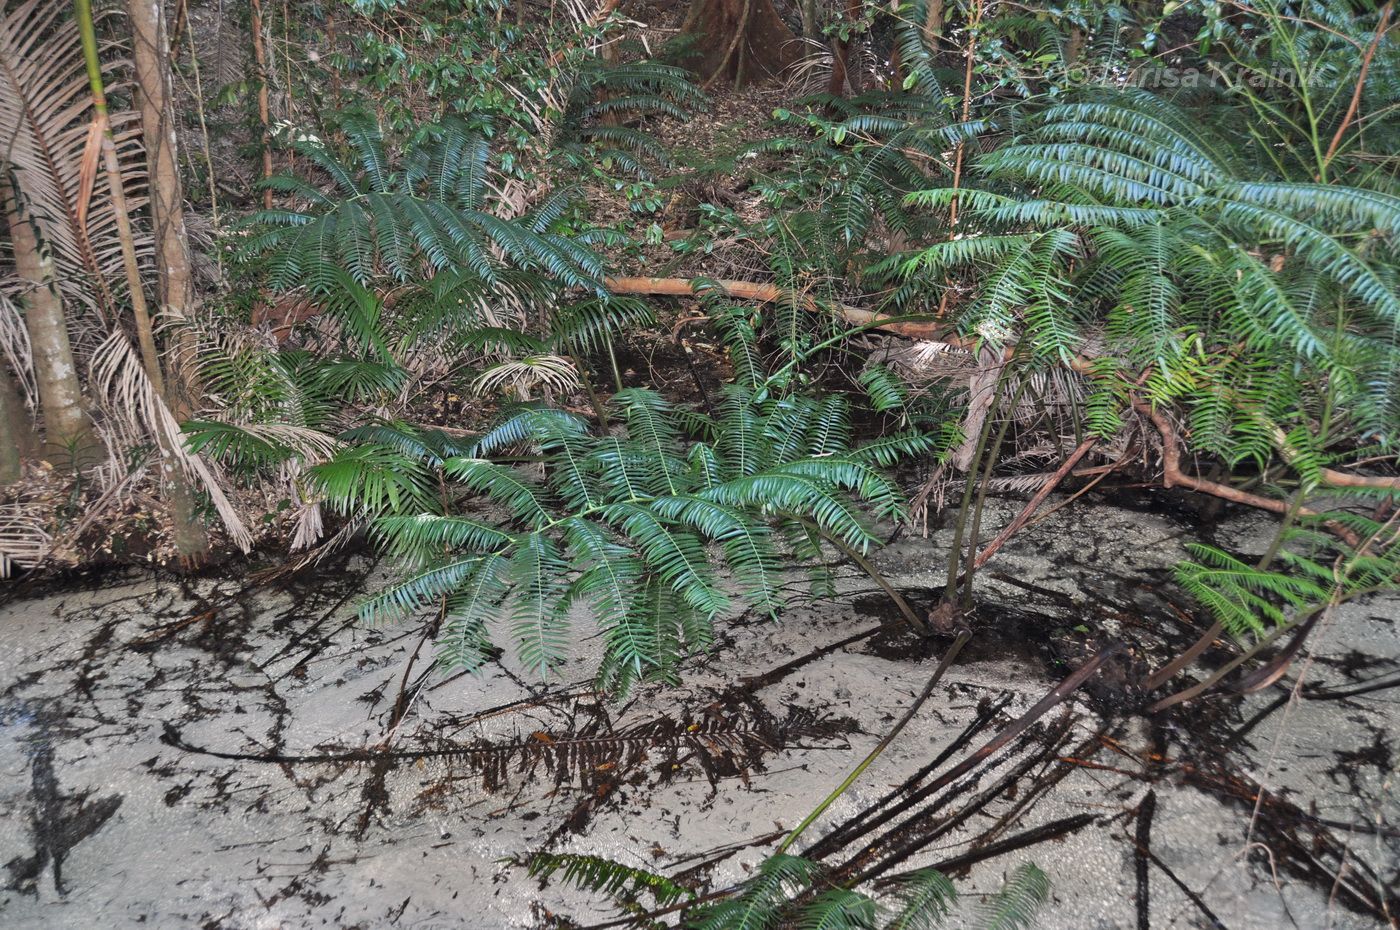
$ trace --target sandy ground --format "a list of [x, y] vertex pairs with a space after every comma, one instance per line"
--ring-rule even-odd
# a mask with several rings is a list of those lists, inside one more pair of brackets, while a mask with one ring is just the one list
[[[640, 689], [622, 704], [601, 700], [586, 689], [592, 643], [584, 636], [561, 680], [543, 688], [506, 659], [476, 677], [419, 677], [427, 650], [406, 676], [422, 630], [412, 627], [367, 628], [354, 620], [354, 604], [378, 570], [358, 557], [285, 588], [241, 594], [238, 578], [181, 583], [132, 574], [0, 607], [0, 860], [6, 863], [0, 921], [4, 927], [473, 927], [537, 927], [562, 914], [585, 926], [617, 916], [604, 899], [530, 879], [515, 862], [539, 849], [591, 852], [720, 888], [738, 879], [852, 769], [925, 685], [941, 649], [884, 632], [813, 657], [814, 651], [890, 620], [889, 604], [865, 576], [843, 569], [838, 599], [794, 607], [779, 622], [732, 621], [713, 655], [690, 664], [679, 687]], [[1121, 662], [982, 767], [894, 819], [902, 838], [926, 836], [899, 867], [948, 866], [965, 898], [992, 891], [1019, 862], [1034, 860], [1054, 882], [1039, 926], [1079, 930], [1139, 927], [1142, 887], [1153, 930], [1217, 926], [1240, 930], [1386, 927], [1364, 901], [1395, 903], [1400, 832], [1394, 735], [1400, 689], [1365, 689], [1400, 666], [1400, 601], [1373, 600], [1343, 608], [1312, 639], [1313, 652], [1280, 686], [1244, 700], [1206, 702], [1152, 724], [1128, 712], [1136, 657], [1187, 637], [1168, 578], [1189, 526], [1165, 512], [1104, 507], [1066, 509], [1008, 547], [980, 581], [981, 630], [905, 733], [799, 844], [800, 849], [919, 772], [981, 716], [986, 718], [940, 771], [980, 746], [1106, 640], [1122, 638], [1131, 661]], [[939, 577], [945, 538], [897, 540], [877, 557], [894, 584], [927, 603]], [[1267, 544], [1260, 524], [1245, 516], [1213, 530], [1218, 543], [1249, 553]], [[400, 756], [353, 759], [354, 752], [382, 744], [401, 690], [408, 712], [388, 741]], [[1284, 701], [1300, 670], [1311, 700]], [[998, 527], [1015, 504], [1004, 503], [987, 523]], [[1155, 810], [1144, 833], [1141, 812], [1150, 793]], [[1269, 789], [1252, 819], [1257, 787]], [[860, 844], [827, 859], [843, 863]]]

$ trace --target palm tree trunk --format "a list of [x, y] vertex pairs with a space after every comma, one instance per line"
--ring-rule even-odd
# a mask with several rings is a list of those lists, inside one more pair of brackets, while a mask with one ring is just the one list
[[171, 399], [177, 402], [176, 418], [187, 419], [200, 392], [194, 364], [194, 339], [184, 322], [192, 317], [197, 305], [191, 268], [189, 241], [183, 210], [183, 189], [178, 167], [178, 142], [169, 84], [170, 53], [162, 3], [128, 0], [127, 9], [133, 35], [133, 56], [150, 182], [150, 201], [157, 252], [157, 294], [163, 319], [175, 332], [173, 357], [167, 346], [166, 367], [172, 374]]
[[815, 40], [820, 37], [820, 25], [817, 0], [801, 0], [800, 9], [802, 24], [802, 34], [804, 38]]
[[[172, 403], [172, 393], [168, 392], [137, 262], [121, 173], [110, 125], [89, 0], [76, 0], [75, 5], [95, 111], [102, 134], [101, 148], [112, 198], [143, 366], [152, 389], [159, 398], [174, 410], [178, 410], [178, 403]], [[189, 566], [197, 565], [207, 557], [209, 546], [207, 534], [194, 513], [194, 496], [186, 478], [175, 461], [176, 455], [154, 426], [160, 445], [160, 473], [171, 507], [174, 539], [181, 562]], [[153, 191], [153, 204], [163, 195]], [[159, 183], [153, 172], [152, 185]], [[156, 212], [158, 228], [161, 214]]]
[[46, 436], [45, 452], [59, 464], [76, 470], [96, 462], [100, 452], [90, 417], [84, 405], [62, 302], [57, 288], [52, 257], [41, 245], [18, 200], [6, 185], [0, 188], [0, 197], [4, 198], [17, 274], [25, 286], [25, 321], [32, 349], [33, 362]]
[[[165, 319], [173, 325], [175, 337], [165, 353], [166, 367], [173, 374], [166, 391], [166, 400], [177, 420], [184, 421], [192, 415], [199, 392], [193, 336], [186, 324], [197, 307], [191, 268], [188, 232], [184, 221], [182, 183], [178, 168], [178, 144], [169, 84], [170, 50], [161, 0], [128, 0], [127, 9], [133, 36], [134, 62], [151, 190], [150, 203], [157, 250], [157, 292]], [[197, 500], [188, 480], [166, 456], [161, 459], [176, 549], [183, 563], [191, 567], [206, 560], [210, 547], [207, 531], [196, 513]]]
[[38, 437], [18, 384], [9, 367], [0, 360], [0, 429], [4, 429], [6, 434], [0, 442], [0, 485], [13, 483], [21, 477], [23, 461], [38, 452]]

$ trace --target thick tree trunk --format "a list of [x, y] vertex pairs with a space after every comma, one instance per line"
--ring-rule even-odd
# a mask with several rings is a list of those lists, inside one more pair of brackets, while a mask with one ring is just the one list
[[150, 181], [150, 200], [157, 255], [157, 294], [164, 323], [174, 324], [174, 358], [167, 349], [166, 368], [172, 375], [170, 396], [183, 409], [175, 410], [177, 418], [186, 419], [200, 393], [194, 366], [194, 347], [191, 335], [182, 322], [191, 318], [197, 306], [183, 206], [183, 189], [178, 167], [178, 144], [170, 89], [169, 48], [162, 4], [157, 0], [128, 0], [128, 14], [133, 35], [133, 55]]
[[[851, 71], [850, 66], [851, 42], [837, 36], [832, 41], [833, 62], [832, 71], [827, 90], [832, 96], [843, 96], [848, 83], [853, 94], [858, 94], [862, 91], [858, 72]], [[858, 21], [860, 14], [860, 0], [847, 0], [845, 8], [845, 16], [848, 22]]]
[[724, 79], [747, 82], [775, 78], [802, 57], [802, 50], [796, 36], [778, 14], [770, 0], [693, 0], [683, 31], [698, 38], [700, 52], [691, 64], [707, 82]]
[[23, 461], [39, 452], [38, 437], [18, 383], [10, 369], [4, 362], [0, 360], [0, 429], [5, 429], [5, 436], [0, 441], [0, 485], [9, 484], [21, 478]]
[[923, 28], [924, 41], [930, 51], [936, 51], [943, 32], [944, 18], [944, 0], [928, 0]]
[[23, 302], [46, 437], [45, 451], [58, 465], [76, 470], [95, 463], [100, 457], [100, 450], [90, 417], [84, 405], [61, 298], [57, 289], [52, 257], [41, 245], [30, 222], [18, 200], [5, 185], [0, 191], [5, 203], [17, 275], [26, 288]]
[[[179, 416], [178, 391], [168, 389], [138, 266], [126, 203], [122, 176], [107, 115], [107, 105], [101, 72], [96, 59], [96, 46], [89, 0], [77, 0], [79, 27], [84, 33], [84, 48], [93, 105], [103, 127], [102, 150], [113, 203], [143, 367], [154, 393]], [[182, 563], [195, 566], [206, 558], [209, 548], [207, 533], [194, 512], [194, 496], [178, 463], [177, 450], [171, 448], [157, 425], [152, 424], [160, 449], [160, 477], [170, 503], [174, 540]], [[169, 57], [159, 0], [148, 0], [153, 6], [143, 7], [134, 1], [129, 9], [139, 54], [147, 57], [147, 71], [161, 71]], [[149, 114], [149, 85], [143, 97], [143, 121], [152, 117], [158, 128], [154, 138], [146, 137], [152, 187], [161, 183], [155, 167], [158, 156], [152, 154], [170, 141], [160, 127], [167, 122], [163, 113]], [[167, 216], [155, 205], [173, 195], [169, 192], [152, 191], [152, 213], [158, 230]], [[164, 99], [164, 73], [153, 78]], [[167, 154], [169, 171], [174, 174], [173, 148]], [[166, 258], [158, 243], [158, 257], [162, 265]], [[179, 200], [178, 188], [172, 194]]]

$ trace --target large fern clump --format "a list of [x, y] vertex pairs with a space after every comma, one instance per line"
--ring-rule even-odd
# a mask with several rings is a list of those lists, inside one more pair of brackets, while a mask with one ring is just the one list
[[[1144, 91], [1115, 90], [1048, 107], [1029, 119], [1019, 137], [976, 161], [973, 174], [984, 182], [976, 188], [928, 190], [910, 199], [933, 208], [960, 203], [966, 224], [979, 232], [934, 245], [903, 261], [903, 275], [931, 282], [975, 268], [979, 283], [959, 318], [961, 329], [1001, 344], [1020, 344], [1030, 356], [1077, 365], [1117, 402], [1097, 404], [1100, 431], [1114, 430], [1129, 387], [1138, 383], [1155, 403], [1183, 403], [1190, 412], [1193, 444], [1230, 462], [1271, 459], [1279, 430], [1289, 435], [1302, 416], [1340, 406], [1355, 435], [1390, 441], [1400, 420], [1400, 280], [1396, 275], [1400, 198], [1385, 190], [1282, 178], [1242, 155], [1237, 141], [1202, 125], [1190, 114]], [[1315, 453], [1300, 441], [1289, 450], [1295, 462]]]
[[[768, 615], [782, 608], [782, 575], [791, 563], [813, 561], [824, 539], [861, 552], [874, 542], [868, 518], [896, 518], [903, 512], [900, 491], [881, 470], [902, 456], [931, 451], [935, 438], [911, 431], [860, 445], [852, 443], [847, 403], [841, 394], [817, 399], [795, 397], [759, 402], [738, 388], [728, 391], [715, 418], [677, 408], [652, 391], [628, 388], [611, 399], [622, 430], [599, 434], [576, 415], [540, 407], [523, 408], [459, 453], [430, 463], [443, 482], [443, 506], [417, 510], [407, 505], [374, 521], [373, 532], [408, 573], [362, 607], [372, 621], [441, 605], [444, 619], [438, 639], [442, 659], [454, 666], [475, 668], [491, 653], [495, 627], [504, 623], [524, 662], [543, 674], [567, 655], [573, 608], [585, 604], [605, 634], [604, 654], [598, 673], [602, 685], [618, 691], [641, 679], [671, 678], [684, 652], [710, 644], [714, 620], [736, 600]], [[499, 459], [514, 449], [540, 458], [536, 477]], [[501, 516], [473, 516], [462, 510], [463, 502], [478, 495], [493, 504]], [[425, 480], [407, 504], [423, 504], [435, 485]], [[351, 468], [339, 483], [355, 495], [359, 470]]]
[[1016, 867], [1000, 890], [965, 907], [951, 881], [935, 868], [924, 868], [882, 879], [874, 895], [830, 883], [828, 872], [819, 862], [780, 852], [759, 861], [751, 876], [734, 888], [707, 897], [714, 899], [700, 904], [695, 891], [664, 876], [593, 855], [542, 853], [529, 860], [530, 873], [542, 879], [557, 877], [574, 886], [613, 897], [642, 924], [649, 915], [640, 898], [648, 894], [657, 906], [670, 910], [686, 906], [679, 925], [690, 930], [770, 930], [789, 926], [805, 930], [930, 930], [949, 925], [950, 917], [975, 930], [1027, 930], [1049, 895], [1050, 879], [1029, 861]]
[[457, 117], [423, 129], [419, 140], [393, 159], [377, 123], [362, 117], [347, 121], [345, 156], [318, 138], [298, 138], [293, 147], [334, 184], [328, 191], [306, 179], [290, 175], [276, 175], [266, 184], [297, 199], [295, 208], [257, 211], [249, 224], [262, 229], [247, 242], [245, 253], [265, 258], [269, 287], [279, 290], [303, 287], [316, 291], [333, 291], [345, 273], [363, 285], [381, 276], [400, 282], [419, 282], [444, 272], [470, 276], [485, 285], [499, 285], [504, 257], [514, 268], [550, 275], [563, 285], [598, 288], [602, 260], [575, 237], [552, 233], [550, 227], [566, 207], [573, 192], [564, 189], [543, 199], [530, 214], [507, 220], [488, 210], [491, 195], [490, 148], [484, 135]]

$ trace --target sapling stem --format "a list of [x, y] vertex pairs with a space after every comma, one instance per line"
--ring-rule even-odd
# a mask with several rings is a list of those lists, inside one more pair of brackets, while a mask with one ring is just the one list
[[969, 630], [963, 629], [943, 657], [923, 691], [913, 703], [905, 714], [851, 772], [836, 789], [805, 817], [803, 821], [791, 832], [777, 848], [776, 854], [782, 854], [839, 798], [882, 753], [905, 727], [931, 695], [935, 687], [972, 635]]

